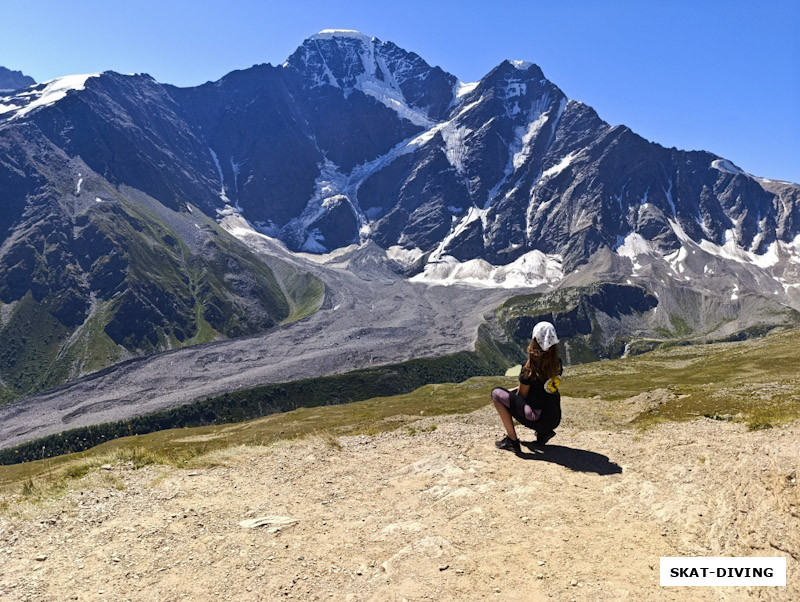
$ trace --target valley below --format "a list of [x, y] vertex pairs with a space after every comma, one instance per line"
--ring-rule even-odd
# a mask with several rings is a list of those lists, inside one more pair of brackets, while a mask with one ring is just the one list
[[421, 358], [443, 356], [474, 348], [480, 326], [492, 317], [493, 309], [514, 293], [502, 289], [431, 286], [412, 282], [393, 272], [384, 252], [375, 245], [353, 248], [327, 259], [331, 266], [292, 254], [267, 237], [256, 237], [255, 246], [260, 248], [267, 263], [276, 258], [320, 277], [326, 286], [323, 306], [309, 317], [259, 335], [186, 348], [125, 362], [43, 393], [24, 398], [0, 407], [0, 449], [69, 429], [122, 420], [191, 403], [212, 396], [269, 383], [279, 383], [318, 377]]
[[[684, 286], [670, 279], [666, 268], [655, 259], [634, 285], [618, 266], [628, 260], [613, 253], [598, 253], [585, 269], [576, 270], [557, 282], [506, 286], [490, 280], [481, 285], [452, 282], [442, 284], [408, 277], [408, 268], [372, 242], [349, 246], [324, 255], [293, 253], [277, 240], [259, 233], [240, 217], [234, 214], [223, 219], [222, 227], [246, 245], [285, 287], [297, 273], [320, 281], [325, 290], [321, 298], [307, 302], [306, 317], [256, 335], [188, 347], [125, 361], [45, 392], [28, 396], [0, 407], [0, 449], [10, 448], [69, 430], [125, 421], [243, 392], [263, 397], [266, 409], [238, 420], [285, 410], [257, 388], [376, 369], [375, 378], [383, 379], [403, 362], [433, 360], [476, 352], [481, 342], [494, 346], [493, 370], [472, 370], [463, 376], [497, 373], [500, 365], [518, 362], [535, 320], [553, 320], [563, 341], [566, 363], [575, 364], [636, 354], [661, 347], [745, 339], [796, 325], [800, 319], [794, 300], [776, 301], [756, 292], [758, 282], [730, 298], [720, 276]], [[314, 402], [309, 398], [289, 393], [290, 408], [333, 403], [369, 397], [357, 393]], [[373, 394], [395, 394], [404, 377], [398, 377]], [[178, 419], [158, 428], [186, 425]], [[201, 423], [218, 422], [219, 414]], [[88, 446], [67, 447], [75, 451]]]

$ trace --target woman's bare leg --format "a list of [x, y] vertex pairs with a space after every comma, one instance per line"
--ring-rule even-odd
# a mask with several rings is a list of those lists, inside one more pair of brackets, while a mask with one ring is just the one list
[[508, 409], [499, 402], [495, 401], [494, 405], [499, 415], [509, 437], [513, 440], [517, 440], [517, 436], [513, 422], [513, 419]]

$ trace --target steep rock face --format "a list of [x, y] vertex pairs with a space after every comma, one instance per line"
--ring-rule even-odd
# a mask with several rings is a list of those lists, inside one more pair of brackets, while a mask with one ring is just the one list
[[0, 180], [3, 184], [0, 250], [0, 402], [68, 380], [126, 358], [220, 338], [241, 336], [269, 329], [290, 316], [290, 304], [273, 272], [239, 243], [196, 209], [177, 211], [134, 188], [122, 184], [114, 185], [90, 168], [81, 157], [72, 157], [43, 134], [37, 123], [27, 120], [0, 128]]
[[0, 65], [0, 93], [9, 93], [36, 84], [35, 80], [32, 77], [25, 75], [20, 71], [14, 71]]
[[[446, 112], [453, 100], [456, 79], [438, 68], [432, 68], [416, 55], [355, 32], [320, 33], [305, 41], [281, 67], [262, 65], [227, 75], [218, 82], [191, 89], [167, 88], [181, 108], [183, 118], [201, 132], [214, 156], [219, 176], [219, 199], [241, 210], [250, 220], [266, 232], [281, 237], [291, 249], [317, 252], [358, 241], [360, 228], [371, 219], [358, 204], [355, 191], [361, 180], [359, 173], [377, 169], [370, 162], [385, 155], [403, 141], [423, 131]], [[355, 219], [343, 219], [342, 201], [349, 204]]]
[[214, 175], [211, 186], [217, 193], [217, 204], [228, 204], [241, 208], [249, 219], [264, 226], [281, 226], [300, 213], [312, 194], [322, 155], [311, 137], [303, 115], [281, 76], [282, 70], [268, 65], [260, 65], [244, 71], [236, 71], [215, 82], [195, 88], [183, 89], [167, 86], [167, 90], [179, 106], [182, 117], [202, 136]]
[[82, 90], [68, 93], [66, 97], [32, 114], [30, 118], [48, 139], [71, 156], [80, 156], [89, 167], [115, 185], [127, 185], [144, 191], [172, 209], [179, 210], [190, 202], [210, 212], [218, 205], [214, 193], [216, 168], [208, 148], [176, 112], [178, 108], [163, 86], [147, 75], [125, 76], [111, 72], [86, 79]]
[[[556, 87], [544, 80], [535, 65], [509, 73], [510, 63], [489, 74], [465, 100], [452, 125], [458, 133], [449, 144], [436, 138], [430, 144], [442, 144], [442, 151], [459, 160], [451, 162], [454, 170], [462, 174], [469, 196], [449, 205], [455, 214], [449, 236], [434, 250], [433, 260], [447, 253], [462, 261], [482, 257], [495, 264], [505, 264], [534, 249], [562, 256], [565, 271], [582, 263], [601, 247], [615, 248], [629, 233], [638, 233], [665, 254], [678, 248], [677, 227], [697, 242], [703, 238], [722, 245], [729, 229], [739, 247], [763, 254], [779, 233], [775, 226], [795, 210], [790, 203], [782, 203], [756, 179], [709, 153], [676, 151], [648, 142], [624, 127], [609, 127], [587, 106], [567, 99]], [[430, 250], [411, 231], [398, 243]], [[790, 242], [795, 234], [782, 229], [783, 242]], [[411, 174], [423, 164], [420, 160], [406, 168]], [[474, 207], [476, 211], [456, 211], [460, 206]], [[508, 157], [505, 166], [497, 157]], [[449, 176], [439, 174], [439, 182]]]

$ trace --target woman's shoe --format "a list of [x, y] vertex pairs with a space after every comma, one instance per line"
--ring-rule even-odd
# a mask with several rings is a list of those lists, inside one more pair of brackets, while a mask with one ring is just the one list
[[549, 431], [545, 432], [537, 432], [537, 438], [535, 443], [541, 446], [545, 445], [548, 441], [554, 437], [556, 433], [553, 431]]
[[520, 441], [512, 439], [508, 436], [506, 436], [500, 440], [495, 442], [496, 447], [502, 450], [512, 451], [517, 454], [521, 453]]

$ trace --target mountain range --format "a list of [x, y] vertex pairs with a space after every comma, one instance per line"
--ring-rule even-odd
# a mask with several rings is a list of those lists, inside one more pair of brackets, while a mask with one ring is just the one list
[[[367, 249], [370, 260], [385, 262], [388, 273], [421, 285], [452, 284], [534, 291], [566, 289], [559, 308], [536, 301], [537, 314], [555, 316], [583, 307], [577, 335], [592, 337], [593, 326], [605, 325], [604, 348], [620, 354], [628, 339], [682, 330], [719, 338], [757, 327], [795, 321], [800, 307], [800, 185], [755, 177], [729, 160], [707, 152], [662, 147], [621, 126], [608, 125], [590, 106], [568, 98], [534, 63], [505, 60], [477, 82], [467, 83], [392, 43], [349, 30], [325, 30], [306, 39], [282, 65], [257, 65], [196, 87], [181, 88], [157, 82], [148, 75], [95, 74], [69, 76], [19, 89], [0, 100], [0, 402], [49, 387], [126, 359], [194, 344], [267, 332], [308, 315], [323, 304], [325, 276], [311, 265], [307, 256], [333, 257], [354, 245]], [[613, 283], [618, 289], [583, 290], [597, 283]]]

